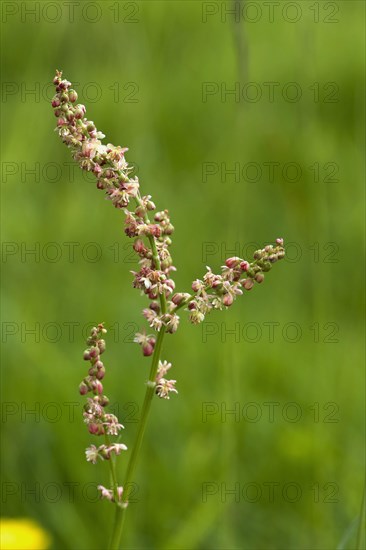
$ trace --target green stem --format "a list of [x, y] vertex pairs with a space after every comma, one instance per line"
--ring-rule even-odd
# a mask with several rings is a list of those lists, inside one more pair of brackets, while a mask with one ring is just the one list
[[155, 380], [158, 368], [160, 358], [161, 350], [166, 328], [163, 326], [159, 332], [154, 351], [149, 379], [147, 386], [137, 433], [135, 442], [130, 457], [124, 482], [124, 489], [121, 502], [116, 506], [115, 517], [113, 532], [110, 546], [110, 550], [118, 550], [122, 533], [126, 509], [128, 504], [129, 489], [129, 485], [132, 481], [145, 430], [153, 396], [155, 392]]
[[[157, 338], [154, 350], [149, 378], [142, 407], [141, 415], [135, 442], [128, 463], [123, 488], [124, 488], [121, 501], [116, 498], [116, 507], [113, 531], [110, 546], [110, 550], [118, 550], [120, 546], [120, 541], [124, 525], [125, 513], [128, 503], [129, 489], [129, 485], [132, 481], [138, 457], [146, 427], [151, 404], [155, 391], [155, 381], [159, 364], [162, 345], [166, 330], [166, 326], [162, 326]], [[157, 247], [156, 240], [152, 235], [148, 235], [148, 239], [151, 247], [153, 258], [153, 263], [156, 270], [161, 270], [161, 265]], [[161, 313], [165, 314], [167, 310], [167, 303], [165, 294], [160, 294], [160, 301]], [[135, 200], [140, 207], [142, 203], [141, 197], [139, 193]], [[150, 224], [149, 216], [145, 213], [144, 218], [145, 224]], [[112, 479], [115, 480], [115, 470], [112, 474]]]
[[[118, 500], [118, 484], [117, 480], [116, 471], [115, 461], [113, 456], [112, 455], [108, 461], [110, 468], [111, 478], [114, 496], [116, 503]], [[111, 443], [108, 434], [105, 433], [105, 439], [107, 448], [108, 447], [110, 447]]]

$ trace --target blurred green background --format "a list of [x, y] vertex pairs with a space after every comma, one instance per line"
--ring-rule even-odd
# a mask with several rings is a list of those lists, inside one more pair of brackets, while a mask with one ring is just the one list
[[[245, 255], [281, 236], [288, 244], [288, 259], [275, 266], [263, 285], [246, 294], [227, 311], [210, 315], [202, 326], [191, 326], [182, 311], [180, 331], [165, 340], [163, 358], [172, 361], [179, 394], [169, 401], [155, 400], [136, 474], [136, 500], [129, 508], [124, 537], [125, 548], [200, 549], [307, 549], [354, 548], [364, 484], [363, 271], [360, 254], [363, 237], [364, 2], [260, 2], [236, 3], [236, 15], [228, 12], [235, 2], [150, 1], [138, 2], [3, 2], [2, 107], [2, 392], [2, 516], [35, 518], [52, 536], [54, 549], [105, 548], [112, 526], [112, 505], [96, 501], [95, 484], [108, 484], [107, 465], [85, 463], [84, 448], [93, 441], [83, 424], [78, 386], [87, 369], [81, 358], [86, 332], [92, 323], [104, 321], [108, 327], [105, 389], [125, 426], [122, 440], [131, 448], [150, 364], [131, 341], [134, 332], [145, 324], [140, 312], [147, 302], [130, 286], [136, 265], [123, 230], [123, 218], [72, 162], [70, 154], [54, 132], [50, 82], [57, 67], [75, 85], [88, 116], [107, 136], [106, 141], [129, 147], [128, 160], [135, 164], [143, 192], [151, 194], [159, 209], [168, 208], [176, 229], [172, 250], [175, 261], [177, 290], [188, 291], [192, 280], [203, 275], [207, 264], [217, 271], [227, 255]], [[127, 462], [126, 453], [118, 460], [121, 479]]]

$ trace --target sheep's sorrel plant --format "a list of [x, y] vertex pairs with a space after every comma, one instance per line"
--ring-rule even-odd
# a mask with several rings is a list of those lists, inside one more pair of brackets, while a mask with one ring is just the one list
[[123, 212], [126, 236], [134, 239], [133, 248], [139, 259], [139, 270], [133, 273], [133, 286], [146, 294], [150, 303], [142, 312], [154, 334], [147, 334], [145, 329], [135, 335], [135, 342], [140, 345], [144, 356], [153, 356], [135, 442], [129, 457], [123, 485], [119, 485], [115, 459], [127, 446], [117, 441], [112, 443], [111, 438], [117, 436], [122, 427], [116, 416], [107, 412], [108, 399], [103, 393], [102, 380], [105, 374], [105, 367], [100, 358], [105, 349], [104, 334], [106, 330], [102, 323], [92, 329], [83, 358], [91, 363], [88, 374], [81, 383], [79, 390], [81, 395], [91, 394], [84, 407], [84, 419], [91, 434], [104, 438], [102, 444], [90, 446], [86, 451], [86, 460], [95, 464], [98, 459], [108, 461], [110, 468], [111, 484], [109, 488], [99, 486], [101, 497], [111, 501], [115, 508], [115, 520], [110, 545], [111, 549], [119, 549], [125, 513], [128, 503], [131, 484], [144, 433], [153, 396], [169, 400], [171, 393], [178, 393], [175, 387], [176, 381], [166, 378], [172, 363], [160, 360], [164, 335], [173, 333], [178, 329], [179, 321], [178, 311], [184, 308], [188, 312], [189, 322], [199, 324], [212, 309], [222, 310], [231, 306], [237, 297], [262, 282], [274, 263], [285, 256], [282, 239], [277, 239], [274, 245], [268, 245], [254, 253], [254, 259], [250, 262], [237, 257], [228, 258], [221, 270], [221, 274], [214, 274], [209, 267], [202, 280], [196, 279], [192, 284], [192, 293], [176, 292], [172, 274], [175, 270], [169, 250], [173, 228], [167, 210], [155, 212], [151, 221], [148, 215], [156, 209], [150, 194], [141, 196], [137, 177], [129, 177], [132, 170], [123, 156], [128, 149], [110, 144], [104, 145], [101, 141], [105, 136], [97, 130], [93, 122], [85, 118], [86, 108], [77, 102], [77, 92], [71, 88], [71, 83], [62, 79], [62, 72], [57, 71], [54, 80], [56, 91], [52, 104], [57, 121], [57, 130], [63, 142], [70, 148], [74, 159], [82, 168], [95, 174], [97, 188], [105, 191], [107, 197], [115, 207]]

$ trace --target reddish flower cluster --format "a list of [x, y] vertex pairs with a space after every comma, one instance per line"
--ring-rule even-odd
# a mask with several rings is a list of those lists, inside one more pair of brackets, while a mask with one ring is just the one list
[[[116, 147], [112, 144], [104, 145], [100, 140], [105, 137], [85, 116], [86, 112], [84, 105], [77, 104], [77, 92], [71, 88], [71, 83], [62, 78], [62, 72], [57, 71], [54, 80], [56, 91], [52, 104], [57, 121], [57, 129], [62, 140], [71, 150], [73, 157], [79, 164], [82, 169], [92, 172], [96, 177], [98, 189], [103, 189], [116, 208], [122, 208], [125, 215], [125, 234], [135, 239], [133, 247], [140, 260], [140, 270], [134, 273], [134, 287], [140, 289], [152, 300], [159, 299], [162, 304], [173, 291], [175, 286], [170, 273], [175, 270], [169, 250], [174, 229], [167, 210], [156, 212], [152, 223], [147, 214], [156, 209], [150, 195], [140, 196], [138, 177], [130, 178], [131, 169], [124, 157], [127, 148]], [[165, 317], [159, 316], [156, 308], [156, 320], [151, 326], [158, 331], [164, 324], [169, 332], [174, 332], [178, 325], [178, 318], [164, 311]], [[149, 343], [137, 334], [136, 340], [142, 347], [144, 356], [152, 355], [155, 340], [151, 337]], [[127, 209], [132, 199], [136, 206], [133, 211]], [[145, 245], [143, 237], [148, 241]]]
[[136, 197], [139, 185], [138, 179], [128, 177], [131, 170], [124, 157], [127, 148], [116, 147], [111, 144], [103, 145], [100, 140], [105, 137], [103, 133], [98, 131], [92, 121], [88, 121], [85, 117], [86, 109], [84, 105], [76, 104], [78, 97], [76, 91], [71, 88], [71, 83], [62, 78], [62, 72], [57, 71], [53, 82], [56, 87], [56, 94], [51, 102], [57, 121], [57, 128], [62, 141], [71, 149], [73, 157], [79, 164], [82, 169], [93, 172], [97, 179], [97, 187], [106, 191], [108, 197], [117, 208], [127, 207], [131, 198]]
[[[104, 377], [105, 373], [105, 369], [104, 365], [100, 359], [100, 355], [105, 351], [105, 340], [101, 337], [107, 332], [102, 323], [93, 328], [87, 341], [88, 348], [84, 351], [83, 359], [90, 362], [90, 367], [88, 372], [88, 376], [84, 378], [79, 387], [80, 394], [85, 395], [88, 393], [93, 393], [94, 397], [88, 397], [83, 412], [84, 420], [88, 427], [89, 433], [96, 435], [117, 435], [123, 427], [119, 422], [117, 416], [105, 412], [105, 408], [109, 402], [108, 398], [103, 394], [103, 387], [101, 381]], [[116, 443], [97, 446], [92, 445], [86, 449], [86, 457], [89, 462], [96, 463], [98, 458], [102, 460], [110, 458], [112, 453], [118, 454], [127, 448], [124, 444]]]
[[[174, 229], [167, 210], [155, 212], [153, 220], [150, 222], [149, 213], [157, 209], [150, 195], [140, 196], [138, 177], [130, 177], [131, 170], [124, 155], [128, 149], [115, 146], [111, 144], [104, 145], [101, 141], [105, 136], [97, 130], [93, 122], [86, 119], [86, 110], [84, 106], [77, 103], [77, 93], [71, 87], [71, 83], [62, 78], [62, 73], [57, 71], [54, 80], [56, 91], [52, 104], [57, 120], [57, 129], [62, 140], [71, 149], [73, 157], [79, 164], [82, 169], [92, 172], [97, 179], [97, 187], [105, 192], [116, 208], [123, 209], [125, 216], [125, 234], [134, 239], [133, 248], [139, 258], [140, 270], [132, 272], [134, 276], [133, 286], [141, 290], [151, 301], [149, 307], [143, 310], [143, 314], [152, 329], [158, 332], [164, 327], [165, 332], [173, 333], [177, 330], [179, 323], [178, 310], [186, 306], [189, 312], [189, 320], [194, 324], [199, 324], [212, 309], [222, 309], [231, 306], [238, 295], [243, 294], [243, 290], [251, 290], [256, 283], [261, 283], [264, 279], [264, 273], [270, 270], [273, 264], [285, 256], [282, 239], [277, 239], [276, 243], [255, 252], [252, 263], [237, 257], [228, 258], [219, 275], [214, 274], [209, 267], [202, 280], [196, 279], [192, 285], [193, 294], [173, 293], [176, 287], [171, 275], [175, 270], [169, 249]], [[82, 383], [81, 392], [93, 391], [97, 399], [102, 392], [102, 385], [100, 381], [104, 375], [104, 368], [100, 360], [96, 361], [94, 355], [97, 351], [92, 349], [87, 355], [93, 362], [89, 376]], [[134, 340], [140, 345], [144, 356], [152, 355], [155, 348], [155, 337], [139, 331]], [[167, 397], [162, 376], [156, 392], [161, 397]], [[91, 422], [92, 430], [104, 431], [103, 422], [97, 423], [97, 427]], [[127, 209], [133, 202], [133, 209]]]
[[[189, 296], [188, 301], [188, 309], [190, 312], [190, 320], [193, 324], [197, 324], [203, 321], [207, 313], [214, 309], [221, 309], [231, 306], [238, 295], [243, 295], [243, 290], [251, 290], [255, 283], [262, 283], [264, 279], [264, 273], [270, 270], [273, 263], [285, 257], [285, 253], [282, 239], [277, 239], [275, 246], [271, 245], [267, 245], [263, 250], [257, 250], [254, 254], [254, 261], [250, 263], [238, 257], [232, 257], [227, 259], [224, 266], [222, 266], [222, 275], [215, 275], [208, 266], [202, 281], [198, 279], [193, 282], [192, 287], [195, 297]], [[188, 299], [183, 295], [175, 295], [172, 299], [175, 303], [180, 304]]]
[[155, 382], [156, 382], [155, 393], [161, 398], [170, 399], [169, 393], [179, 393], [175, 387], [176, 380], [166, 380], [165, 376], [172, 365], [166, 361], [160, 362], [159, 360], [159, 364]]

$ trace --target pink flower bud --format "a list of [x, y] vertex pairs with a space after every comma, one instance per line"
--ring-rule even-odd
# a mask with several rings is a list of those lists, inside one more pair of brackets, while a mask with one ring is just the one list
[[222, 288], [223, 284], [222, 280], [218, 279], [217, 279], [213, 281], [211, 285], [213, 289], [220, 290], [218, 289]]
[[106, 182], [102, 179], [98, 179], [96, 185], [98, 189], [102, 189], [102, 190], [106, 188]]
[[167, 235], [171, 235], [174, 231], [174, 226], [170, 223], [166, 225], [164, 229], [164, 234]]
[[100, 339], [100, 341], [99, 339], [97, 343], [99, 350], [100, 354], [101, 354], [105, 351], [106, 347], [106, 344], [104, 339]]
[[109, 400], [107, 396], [103, 395], [104, 396], [99, 397], [99, 404], [103, 407], [107, 406], [109, 404]]
[[283, 238], [277, 238], [276, 240], [276, 244], [280, 246], [283, 246], [284, 242]]
[[233, 296], [230, 294], [225, 294], [223, 298], [223, 304], [226, 306], [231, 306], [234, 300]]
[[248, 270], [250, 265], [249, 262], [248, 262], [244, 260], [240, 264], [240, 269], [245, 272]]
[[60, 82], [59, 81], [59, 85], [60, 89], [65, 90], [72, 84], [66, 80], [67, 79], [65, 79]]
[[77, 92], [74, 90], [70, 90], [69, 92], [69, 96], [70, 102], [75, 103], [77, 101], [78, 97]]
[[55, 108], [60, 106], [60, 101], [58, 97], [55, 97], [52, 101], [52, 107]]
[[102, 383], [98, 380], [94, 380], [92, 386], [93, 384], [93, 393], [101, 395], [103, 392], [103, 387]]
[[165, 284], [173, 290], [174, 290], [175, 286], [175, 282], [171, 279], [167, 279], [165, 283]]
[[102, 435], [105, 433], [104, 428], [102, 424], [92, 423], [88, 425], [89, 434], [90, 433], [94, 435]]
[[158, 296], [158, 291], [155, 289], [146, 289], [145, 292], [151, 300], [156, 300]]
[[180, 305], [184, 300], [184, 295], [181, 293], [177, 293], [172, 296], [171, 301], [176, 305]]
[[[97, 369], [96, 376], [96, 377], [98, 380], [102, 380], [104, 378], [105, 374], [106, 371], [104, 366], [101, 366], [103, 367]], [[100, 391], [99, 393], [101, 393]]]
[[196, 292], [201, 288], [201, 282], [199, 280], [195, 280], [194, 282], [193, 280], [192, 287], [193, 291]]
[[233, 257], [226, 259], [225, 263], [228, 268], [232, 269], [238, 266], [241, 260], [237, 257]]
[[86, 111], [86, 109], [84, 105], [78, 104], [75, 108], [75, 118], [78, 119], [82, 119]]
[[83, 359], [86, 360], [90, 360], [91, 357], [90, 356], [89, 350], [85, 350], [83, 355]]
[[159, 238], [161, 235], [161, 229], [158, 225], [154, 224], [151, 224], [149, 227], [149, 233], [153, 236], [157, 238]]
[[251, 290], [254, 285], [254, 283], [252, 279], [249, 278], [242, 281], [242, 286], [247, 290]]
[[89, 351], [89, 354], [90, 358], [97, 358], [99, 355], [100, 351], [99, 347], [91, 347]]
[[255, 275], [255, 279], [257, 283], [262, 283], [264, 279], [265, 278], [263, 273], [260, 272]]
[[85, 395], [87, 394], [89, 390], [87, 385], [83, 382], [81, 382], [79, 386], [79, 391], [80, 395]]
[[141, 239], [137, 239], [134, 244], [133, 247], [135, 251], [139, 254], [143, 253], [146, 249], [146, 248], [142, 240]]
[[142, 346], [143, 355], [146, 356], [151, 356], [153, 354], [154, 348], [151, 344], [148, 343]]

